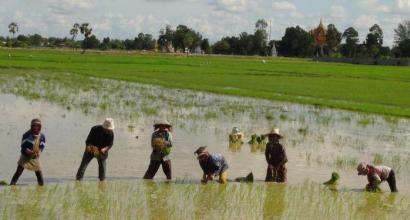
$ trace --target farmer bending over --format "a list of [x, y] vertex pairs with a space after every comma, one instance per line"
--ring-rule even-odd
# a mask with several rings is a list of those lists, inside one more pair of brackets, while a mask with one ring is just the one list
[[31, 122], [31, 126], [30, 130], [23, 134], [22, 138], [21, 149], [21, 154], [16, 171], [12, 178], [10, 185], [16, 185], [19, 178], [25, 169], [35, 172], [39, 186], [44, 184], [42, 173], [40, 166], [39, 157], [41, 153], [45, 147], [45, 135], [41, 133], [41, 127], [42, 127], [40, 119], [33, 119]]
[[228, 183], [227, 182], [228, 172], [227, 173], [228, 165], [223, 155], [219, 154], [220, 153], [210, 154], [208, 151], [205, 146], [201, 146], [193, 153], [197, 155], [197, 159], [199, 160], [199, 163], [204, 173], [201, 181], [206, 184], [208, 181], [212, 181], [214, 176], [219, 176], [219, 183], [224, 184]]
[[171, 180], [172, 178], [171, 161], [169, 155], [171, 151], [172, 143], [172, 136], [171, 132], [172, 126], [167, 120], [162, 120], [164, 121], [159, 121], [154, 124], [154, 131], [151, 138], [151, 142], [152, 152], [150, 158], [150, 163], [148, 168], [144, 176], [144, 179], [153, 179], [159, 168], [162, 164], [163, 173], [164, 172], [168, 180]]
[[377, 189], [381, 182], [386, 181], [388, 182], [391, 192], [398, 192], [397, 188], [396, 183], [395, 173], [393, 169], [387, 166], [375, 166], [362, 162], [357, 166], [358, 175], [367, 175], [368, 182], [369, 182], [366, 187], [366, 189], [372, 191]]
[[91, 160], [95, 157], [97, 159], [99, 170], [99, 181], [105, 181], [106, 165], [106, 160], [108, 157], [108, 151], [112, 148], [114, 140], [114, 131], [113, 133], [114, 125], [114, 120], [111, 118], [106, 118], [102, 125], [99, 125], [92, 127], [90, 132], [86, 140], [86, 148], [79, 168], [76, 177], [77, 180], [80, 181], [82, 180], [86, 169]]
[[279, 128], [273, 128], [271, 132], [267, 134], [269, 141], [266, 146], [265, 153], [266, 160], [268, 164], [267, 172], [265, 181], [268, 182], [280, 182], [278, 183], [286, 182], [287, 178], [287, 170], [285, 165], [288, 161], [285, 149], [279, 141], [283, 138], [279, 133]]

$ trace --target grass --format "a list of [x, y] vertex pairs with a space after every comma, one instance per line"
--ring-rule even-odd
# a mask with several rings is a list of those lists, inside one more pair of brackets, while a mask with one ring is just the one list
[[10, 50], [0, 50], [0, 74], [6, 69], [43, 70], [52, 74], [68, 72], [90, 76], [159, 85], [169, 87], [211, 92], [221, 94], [254, 97], [272, 100], [285, 101], [358, 111], [405, 117], [410, 117], [410, 83], [410, 69], [405, 67], [377, 66], [371, 66], [312, 62], [308, 60], [294, 59], [267, 59], [267, 63], [262, 63], [258, 58], [198, 56], [189, 57], [153, 54], [146, 55], [119, 53], [102, 53], [92, 52], [82, 55], [76, 52], [49, 50], [12, 50], [9, 58]]
[[408, 198], [396, 195], [369, 193], [363, 193], [362, 190], [350, 191], [342, 189], [338, 192], [329, 189], [319, 184], [308, 182], [294, 186], [289, 186], [278, 184], [248, 183], [222, 185], [212, 184], [204, 185], [188, 182], [181, 180], [174, 183], [159, 183], [134, 180], [135, 181], [120, 181], [101, 183], [94, 182], [72, 183], [45, 186], [41, 188], [33, 186], [0, 188], [0, 211], [2, 215], [0, 219], [158, 219], [300, 219], [372, 219], [376, 216], [381, 219], [403, 219], [410, 215], [410, 203]]

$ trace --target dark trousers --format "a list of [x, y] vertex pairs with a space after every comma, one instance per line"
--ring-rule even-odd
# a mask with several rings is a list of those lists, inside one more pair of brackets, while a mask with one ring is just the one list
[[387, 179], [387, 181], [389, 185], [391, 192], [398, 192], [396, 184], [395, 172], [392, 169]]
[[162, 164], [163, 173], [164, 172], [168, 180], [172, 179], [171, 162], [170, 160], [165, 161], [163, 160], [161, 161], [151, 160], [148, 168], [143, 178], [146, 179], [153, 179], [159, 168]]
[[[77, 172], [76, 179], [80, 181], [82, 180], [85, 172], [88, 165], [94, 157], [94, 155], [90, 153], [86, 152], [85, 151], [79, 168]], [[99, 156], [101, 157], [96, 157], [98, 163], [99, 171], [99, 179], [100, 181], [104, 181], [105, 180], [106, 166], [106, 160], [108, 156]]]
[[[19, 165], [18, 165], [17, 169], [11, 180], [10, 185], [16, 185], [17, 182], [19, 178], [22, 174], [25, 168]], [[37, 178], [38, 185], [42, 186], [44, 183], [43, 176], [41, 171], [35, 171], [35, 174]]]
[[280, 165], [282, 166], [278, 166], [271, 168], [270, 169], [268, 165], [265, 181], [268, 182], [276, 182], [280, 183], [288, 181], [287, 180], [287, 170], [285, 165]]

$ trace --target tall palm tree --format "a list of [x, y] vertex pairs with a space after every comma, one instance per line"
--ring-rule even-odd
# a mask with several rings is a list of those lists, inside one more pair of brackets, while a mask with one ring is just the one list
[[[16, 34], [19, 30], [18, 24], [15, 22], [11, 22], [8, 27], [9, 28], [9, 32], [13, 35], [12, 39], [14, 39], [15, 35], [15, 32]], [[12, 47], [12, 43], [10, 41], [10, 47]]]

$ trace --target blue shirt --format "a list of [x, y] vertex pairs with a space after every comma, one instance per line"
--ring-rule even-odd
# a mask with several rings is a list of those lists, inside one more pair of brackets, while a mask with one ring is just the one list
[[[33, 150], [33, 148], [35, 140], [35, 136], [32, 132], [31, 130], [30, 130], [23, 134], [22, 138], [21, 149], [21, 153], [26, 156], [29, 156], [26, 151], [28, 149]], [[45, 141], [46, 143], [45, 135], [41, 133], [40, 134], [40, 145], [39, 147], [42, 152], [45, 147]]]
[[204, 162], [202, 161], [199, 162], [202, 169], [205, 174], [220, 174], [225, 171], [229, 168], [228, 164], [225, 159], [224, 156], [218, 153], [214, 154], [210, 154], [210, 155], [207, 161]]

